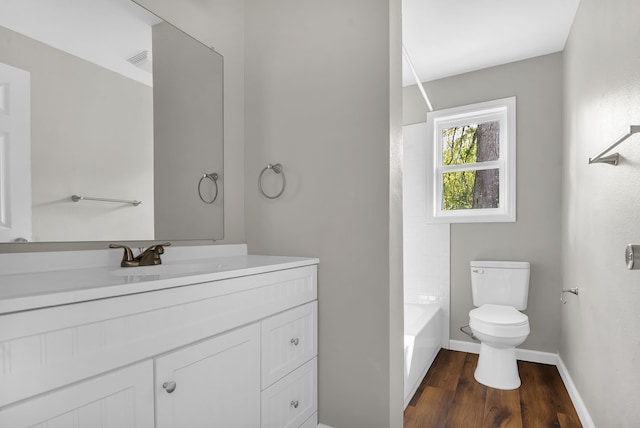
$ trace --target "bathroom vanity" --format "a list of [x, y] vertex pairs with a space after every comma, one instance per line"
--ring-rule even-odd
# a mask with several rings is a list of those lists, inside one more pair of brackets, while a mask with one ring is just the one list
[[195, 427], [206, 426], [280, 428], [285, 427], [317, 427], [317, 259], [247, 255], [245, 246], [173, 247], [164, 254], [162, 265], [127, 268], [119, 268], [120, 252], [114, 250], [0, 255], [0, 427], [39, 427]]

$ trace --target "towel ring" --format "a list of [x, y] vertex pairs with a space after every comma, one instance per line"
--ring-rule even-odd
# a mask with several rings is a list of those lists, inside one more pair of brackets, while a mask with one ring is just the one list
[[[260, 173], [258, 183], [260, 192], [268, 199], [275, 199], [281, 196], [285, 189], [286, 185], [286, 180], [282, 165], [278, 163], [274, 165], [269, 163]], [[282, 174], [282, 187], [280, 191], [275, 195], [269, 195], [265, 193], [262, 186], [262, 182], [263, 174], [268, 170], [273, 170], [277, 174]]]
[[[204, 203], [208, 204], [212, 204], [217, 199], [218, 193], [218, 183], [217, 185], [218, 174], [214, 172], [215, 173], [205, 173], [200, 179], [198, 185], [198, 193], [200, 198]], [[206, 178], [210, 179], [214, 184], [215, 186], [215, 194], [212, 200], [210, 201], [205, 200], [205, 199], [202, 194], [201, 189], [202, 181]]]

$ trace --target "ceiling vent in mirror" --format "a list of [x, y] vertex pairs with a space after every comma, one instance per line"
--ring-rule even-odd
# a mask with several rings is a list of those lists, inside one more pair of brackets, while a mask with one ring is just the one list
[[133, 56], [127, 60], [129, 62], [135, 66], [149, 73], [152, 73], [152, 56], [150, 51], [146, 50]]

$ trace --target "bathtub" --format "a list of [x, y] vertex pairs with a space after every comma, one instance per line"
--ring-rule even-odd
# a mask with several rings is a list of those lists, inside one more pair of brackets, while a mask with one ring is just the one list
[[406, 408], [426, 374], [441, 346], [441, 312], [438, 304], [418, 304], [404, 303], [404, 407]]

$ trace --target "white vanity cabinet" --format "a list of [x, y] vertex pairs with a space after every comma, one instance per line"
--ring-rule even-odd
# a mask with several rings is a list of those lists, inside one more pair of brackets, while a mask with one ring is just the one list
[[52, 428], [66, 428], [70, 427], [89, 428], [97, 427], [108, 428], [154, 428], [153, 388], [150, 379], [153, 374], [153, 365], [151, 361], [146, 361], [113, 372], [102, 375], [20, 403], [6, 408], [0, 411], [0, 427], [12, 428], [25, 427]]
[[170, 287], [98, 299], [0, 314], [0, 427], [43, 427], [194, 428], [208, 426], [254, 428], [317, 427], [317, 259], [307, 265], [244, 275], [201, 283], [202, 277], [185, 276], [179, 285], [173, 279]]
[[312, 302], [268, 318], [262, 322], [262, 428], [297, 428], [314, 415], [317, 411], [317, 302]]
[[211, 426], [211, 421], [215, 421], [215, 426], [226, 427], [260, 427], [260, 339], [259, 324], [254, 324], [215, 337], [155, 359], [155, 380], [157, 415], [157, 428], [203, 427]]

